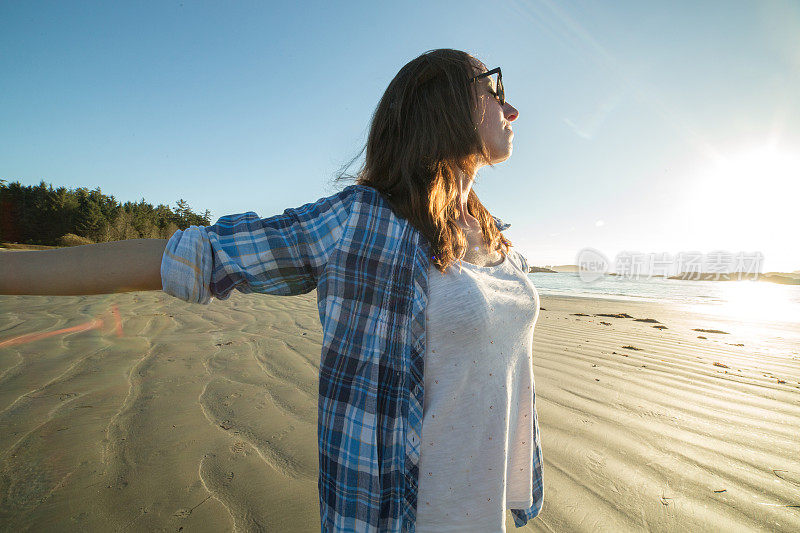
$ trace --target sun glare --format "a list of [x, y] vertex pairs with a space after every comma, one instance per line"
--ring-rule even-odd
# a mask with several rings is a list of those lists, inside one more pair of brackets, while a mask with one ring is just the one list
[[736, 319], [745, 320], [759, 319], [771, 321], [800, 322], [800, 317], [797, 304], [792, 302], [792, 296], [797, 291], [792, 291], [793, 287], [754, 281], [734, 281], [730, 282], [720, 282], [726, 303], [722, 305], [721, 313]]
[[690, 228], [693, 245], [715, 249], [736, 249], [728, 251], [752, 251], [770, 252], [767, 261], [795, 241], [797, 200], [800, 196], [800, 150], [787, 151], [767, 146], [745, 150], [738, 153], [718, 158], [697, 172], [687, 190], [685, 225]]

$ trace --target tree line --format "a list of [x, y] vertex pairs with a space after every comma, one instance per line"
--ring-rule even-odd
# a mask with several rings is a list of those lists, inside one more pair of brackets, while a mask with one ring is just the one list
[[185, 229], [191, 225], [210, 225], [210, 213], [207, 209], [202, 215], [195, 213], [183, 199], [178, 200], [174, 209], [162, 204], [156, 207], [144, 201], [119, 203], [114, 197], [103, 194], [99, 187], [93, 190], [86, 188], [68, 189], [64, 187], [54, 188], [42, 180], [37, 186], [25, 186], [17, 181], [10, 183], [0, 179], [0, 241], [27, 244], [65, 246], [138, 238], [169, 238], [177, 229]]

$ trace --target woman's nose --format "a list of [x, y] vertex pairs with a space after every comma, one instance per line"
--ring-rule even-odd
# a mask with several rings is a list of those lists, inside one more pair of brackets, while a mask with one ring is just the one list
[[504, 116], [509, 122], [518, 119], [519, 113], [517, 109], [507, 102], [506, 101], [503, 108]]

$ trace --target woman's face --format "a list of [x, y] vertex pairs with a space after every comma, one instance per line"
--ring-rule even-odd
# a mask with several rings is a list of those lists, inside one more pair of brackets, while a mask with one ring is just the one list
[[[515, 121], [519, 114], [518, 110], [512, 106], [507, 101], [501, 106], [496, 94], [495, 80], [493, 76], [487, 76], [476, 80], [479, 99], [477, 114], [479, 136], [487, 150], [491, 160], [484, 163], [495, 164], [506, 160], [511, 156], [513, 148], [513, 133], [510, 122]], [[475, 74], [488, 71], [482, 64]]]

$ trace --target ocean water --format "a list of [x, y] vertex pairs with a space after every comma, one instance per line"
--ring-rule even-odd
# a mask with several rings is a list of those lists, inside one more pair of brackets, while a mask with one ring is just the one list
[[761, 281], [699, 281], [673, 280], [662, 278], [638, 279], [622, 276], [603, 276], [591, 282], [584, 281], [575, 273], [534, 273], [528, 275], [541, 295], [560, 295], [634, 301], [652, 301], [679, 304], [702, 312], [746, 320], [752, 319], [757, 320], [796, 323], [800, 332], [800, 285], [784, 285]]

